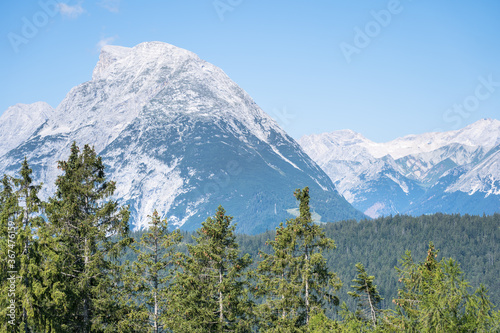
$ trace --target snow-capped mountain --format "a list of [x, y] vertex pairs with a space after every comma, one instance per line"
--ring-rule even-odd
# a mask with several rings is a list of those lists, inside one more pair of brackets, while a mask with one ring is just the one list
[[423, 214], [437, 212], [478, 214], [500, 212], [500, 121], [492, 119], [484, 119], [456, 131], [429, 133], [407, 136], [384, 143], [376, 143], [351, 130], [344, 130], [317, 135], [304, 136], [299, 141], [304, 150], [321, 166], [333, 181], [338, 191], [355, 207], [373, 217], [384, 215], [402, 213]]
[[[360, 218], [364, 216], [339, 195], [330, 179], [274, 121], [258, 107], [248, 94], [238, 86], [220, 69], [204, 61], [193, 53], [166, 43], [146, 42], [131, 48], [112, 46], [103, 47], [91, 80], [73, 88], [49, 117], [33, 122], [29, 136], [7, 141], [9, 149], [0, 159], [0, 173], [16, 173], [25, 154], [39, 179], [50, 186], [45, 187], [44, 197], [51, 195], [54, 190], [53, 184], [57, 174], [56, 161], [66, 159], [72, 142], [93, 145], [106, 164], [109, 177], [117, 182], [116, 196], [124, 204], [130, 204], [133, 224], [136, 228], [146, 226], [148, 216], [155, 208], [176, 226], [195, 230], [221, 203], [234, 218], [240, 232], [254, 233], [272, 229], [290, 215], [296, 204], [293, 192], [295, 188], [310, 186], [313, 208], [323, 221], [333, 221], [348, 218]], [[3, 124], [5, 114], [0, 120]]]
[[0, 157], [11, 149], [16, 147], [31, 136], [38, 127], [42, 124], [54, 113], [54, 109], [48, 104], [44, 102], [38, 102], [31, 104], [17, 104], [7, 109], [2, 115], [0, 119]]

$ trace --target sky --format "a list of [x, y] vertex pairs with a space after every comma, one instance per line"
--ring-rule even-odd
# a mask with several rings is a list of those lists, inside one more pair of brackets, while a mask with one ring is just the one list
[[40, 0], [26, 1], [6, 0], [0, 2], [0, 51], [1, 57], [0, 114], [14, 104], [46, 101], [55, 109], [72, 87], [91, 79], [92, 71], [98, 60], [100, 47], [107, 44], [131, 47], [146, 41], [162, 41], [190, 50], [205, 60], [221, 68], [295, 139], [309, 134], [351, 129], [376, 142], [384, 142], [409, 134], [460, 129], [482, 118], [500, 118], [500, 1], [367, 0], [363, 1], [341, 0], [329, 1], [197, 0], [142, 1], [130, 0]]

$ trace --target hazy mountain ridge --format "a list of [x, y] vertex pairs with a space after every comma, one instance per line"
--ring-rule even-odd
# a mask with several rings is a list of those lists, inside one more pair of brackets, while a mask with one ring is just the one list
[[375, 143], [352, 131], [345, 130], [317, 135], [304, 136], [298, 141], [304, 149], [328, 174], [341, 194], [358, 209], [373, 217], [384, 215], [401, 213], [424, 214], [436, 212], [455, 213], [472, 213], [477, 214], [498, 212], [500, 205], [500, 156], [498, 152], [500, 144], [500, 121], [492, 119], [484, 119], [459, 130], [447, 132], [405, 136], [386, 143]]
[[194, 229], [221, 204], [235, 217], [240, 231], [252, 233], [273, 229], [278, 223], [289, 217], [287, 210], [296, 206], [293, 192], [295, 188], [310, 186], [312, 197], [312, 206], [324, 221], [364, 217], [338, 194], [329, 178], [275, 122], [259, 108], [246, 92], [239, 87], [220, 69], [202, 60], [193, 53], [165, 43], [147, 41], [132, 48], [109, 46], [103, 48], [91, 80], [71, 89], [67, 96], [49, 117], [31, 125], [31, 135], [18, 144], [6, 144], [11, 148], [0, 160], [0, 173], [14, 174], [18, 170], [20, 162], [26, 155], [36, 174], [46, 185], [42, 196], [52, 195], [54, 181], [58, 173], [56, 161], [68, 158], [71, 142], [93, 145], [108, 167], [109, 177], [117, 182], [116, 196], [120, 201], [131, 205], [133, 222], [136, 227], [144, 226], [148, 216], [155, 209], [166, 215], [171, 223], [186, 229]]

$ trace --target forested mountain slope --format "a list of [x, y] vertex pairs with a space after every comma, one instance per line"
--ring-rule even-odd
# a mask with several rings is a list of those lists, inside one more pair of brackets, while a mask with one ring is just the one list
[[[358, 222], [354, 221], [347, 221], [323, 224], [326, 235], [334, 240], [337, 246], [335, 250], [325, 254], [330, 268], [339, 275], [344, 284], [342, 298], [349, 299], [346, 294], [356, 273], [354, 265], [360, 261], [369, 273], [375, 276], [375, 281], [384, 299], [384, 306], [389, 306], [397, 291], [398, 286], [395, 268], [406, 250], [410, 250], [416, 259], [423, 261], [430, 241], [434, 243], [439, 252], [438, 259], [451, 257], [459, 263], [472, 287], [477, 288], [481, 282], [488, 288], [494, 304], [500, 304], [500, 282], [498, 278], [500, 271], [500, 214], [482, 216], [433, 214], [416, 217], [399, 215]], [[258, 249], [270, 250], [265, 244], [266, 240], [274, 237], [274, 231], [254, 236], [238, 235], [242, 253], [248, 253], [258, 258]]]

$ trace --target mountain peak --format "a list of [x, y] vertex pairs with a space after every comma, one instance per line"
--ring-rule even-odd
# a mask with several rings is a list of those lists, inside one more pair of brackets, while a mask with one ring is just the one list
[[466, 144], [472, 146], [482, 146], [490, 148], [499, 144], [500, 144], [500, 121], [495, 119], [487, 118], [483, 118], [471, 124], [460, 130], [454, 131], [449, 133], [454, 133], [454, 141], [458, 143]]
[[[279, 221], [288, 218], [288, 211], [296, 206], [296, 201], [291, 194], [296, 188], [309, 187], [316, 201], [316, 213], [326, 221], [365, 217], [339, 195], [330, 179], [272, 119], [260, 109], [250, 96], [219, 68], [202, 60], [193, 53], [166, 43], [148, 42], [132, 47], [107, 46], [103, 48], [92, 79], [71, 89], [52, 116], [21, 144], [10, 145], [11, 150], [0, 161], [0, 172], [14, 172], [26, 155], [36, 177], [46, 184], [53, 184], [58, 174], [56, 161], [66, 159], [72, 142], [94, 146], [107, 168], [107, 173], [116, 183], [115, 199], [131, 207], [131, 223], [138, 228], [146, 225], [148, 216], [154, 208], [167, 214], [172, 225], [193, 230], [222, 203], [239, 222], [239, 231], [260, 232], [274, 228]], [[40, 195], [46, 198], [55, 192], [54, 186], [44, 188]]]
[[328, 135], [328, 136], [333, 139], [340, 140], [347, 143], [351, 144], [356, 143], [370, 141], [367, 139], [361, 134], [352, 130], [348, 129], [342, 129], [344, 130], [340, 130], [332, 132]]
[[477, 124], [477, 123], [481, 124], [482, 123], [487, 124], [500, 125], [500, 120], [495, 119], [491, 118], [483, 118], [472, 124]]
[[151, 42], [144, 42], [132, 47], [127, 47], [112, 45], [106, 45], [102, 47], [98, 62], [93, 72], [92, 80], [107, 79], [110, 73], [117, 71], [121, 71], [127, 68], [140, 67], [147, 64], [161, 63], [166, 64], [170, 63], [173, 66], [189, 58], [199, 58], [192, 52], [164, 42], [153, 41]]
[[19, 117], [24, 115], [28, 116], [29, 115], [36, 115], [40, 114], [47, 115], [52, 112], [53, 112], [53, 108], [47, 103], [42, 101], [38, 101], [30, 104], [18, 103], [8, 108], [2, 115], [0, 119], [4, 120], [8, 117], [13, 116]]
[[336, 144], [340, 143], [344, 144], [364, 142], [369, 140], [359, 133], [349, 129], [344, 129], [338, 130], [332, 132], [319, 134], [305, 135], [299, 139], [299, 141], [306, 142], [316, 142], [318, 145], [321, 141], [325, 144], [332, 143]]
[[92, 76], [93, 80], [97, 80], [104, 77], [108, 68], [113, 64], [129, 55], [131, 51], [131, 48], [124, 47], [112, 45], [106, 45], [102, 47], [98, 62], [93, 72]]
[[485, 128], [494, 129], [499, 129], [500, 127], [500, 120], [489, 118], [483, 118], [467, 126], [463, 129], [462, 130], [472, 129], [476, 128], [481, 129], [487, 129]]

